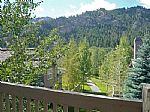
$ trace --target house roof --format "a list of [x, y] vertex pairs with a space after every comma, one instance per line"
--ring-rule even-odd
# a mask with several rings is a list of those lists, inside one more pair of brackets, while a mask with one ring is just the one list
[[[0, 48], [0, 62], [4, 61], [10, 57], [11, 57], [13, 52], [9, 49], [7, 48]], [[28, 48], [28, 54], [33, 55], [35, 53], [34, 48]]]
[[0, 62], [4, 61], [8, 58], [12, 56], [11, 53], [11, 51], [9, 49], [5, 48], [0, 48]]

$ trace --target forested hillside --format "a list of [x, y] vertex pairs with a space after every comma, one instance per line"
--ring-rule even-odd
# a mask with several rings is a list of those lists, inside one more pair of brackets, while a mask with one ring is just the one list
[[69, 18], [63, 17], [61, 17], [54, 19], [46, 17], [42, 18], [36, 18], [35, 20], [40, 26], [39, 32], [39, 36], [44, 36], [49, 34], [50, 30], [54, 29], [52, 28], [56, 28], [58, 29], [60, 34], [64, 40], [68, 42], [70, 37], [74, 37], [77, 42], [79, 42], [81, 38], [85, 38], [86, 36], [88, 43], [89, 41], [90, 46], [105, 47], [112, 47], [114, 48], [119, 42], [121, 36], [125, 34], [130, 45], [133, 45], [133, 39], [138, 36], [142, 36], [145, 34], [150, 33], [150, 9], [147, 9], [140, 6], [136, 6], [138, 7], [116, 9], [111, 11], [108, 11], [104, 9], [100, 9], [95, 11], [87, 11], [87, 12], [80, 15], [68, 17]]

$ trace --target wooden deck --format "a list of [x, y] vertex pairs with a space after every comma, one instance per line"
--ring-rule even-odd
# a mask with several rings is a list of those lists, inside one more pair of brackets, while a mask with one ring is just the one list
[[[107, 97], [99, 95], [86, 94], [82, 93], [64, 91], [48, 89], [46, 88], [28, 86], [15, 84], [4, 82], [0, 82], [0, 112], [50, 112], [50, 110], [54, 112], [57, 112], [59, 107], [61, 111], [66, 112], [70, 111], [69, 106], [70, 108], [71, 106], [74, 111], [74, 112], [78, 112], [82, 109], [86, 109], [84, 110], [88, 112], [90, 111], [95, 110], [102, 112], [142, 112], [143, 108], [142, 110], [143, 101], [133, 101], [125, 100], [117, 98]], [[146, 111], [144, 112], [148, 112], [150, 111]]]

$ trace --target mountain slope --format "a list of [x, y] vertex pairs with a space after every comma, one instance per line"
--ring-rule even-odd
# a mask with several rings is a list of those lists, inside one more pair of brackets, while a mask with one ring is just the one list
[[89, 42], [91, 46], [106, 47], [114, 47], [118, 44], [119, 40], [122, 35], [126, 35], [128, 38], [129, 43], [132, 45], [133, 41], [134, 38], [138, 36], [142, 36], [145, 34], [150, 33], [150, 9], [147, 9], [140, 6], [136, 6], [138, 7], [126, 8], [128, 9], [123, 8], [117, 9], [110, 11], [104, 10], [106, 9], [101, 9], [94, 11], [88, 11], [80, 15], [74, 16], [68, 17], [70, 18], [62, 17], [54, 19], [50, 18], [51, 19], [41, 20], [41, 25], [39, 32], [40, 31], [39, 35], [42, 36], [48, 35], [48, 32], [54, 28], [58, 28], [60, 34], [64, 40], [68, 41], [71, 36], [75, 38], [76, 41], [78, 41], [82, 38], [86, 37]]

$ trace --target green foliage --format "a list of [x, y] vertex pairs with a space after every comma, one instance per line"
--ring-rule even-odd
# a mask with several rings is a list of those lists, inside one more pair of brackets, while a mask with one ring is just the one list
[[106, 54], [108, 53], [110, 49], [104, 48], [92, 47], [90, 48], [91, 58], [91, 67], [90, 71], [91, 69], [91, 74], [94, 75], [98, 76], [99, 72], [99, 65], [100, 67], [102, 63], [105, 58]]
[[51, 66], [53, 59], [55, 56], [52, 50], [50, 50], [50, 47], [55, 48], [57, 47], [52, 47], [53, 44], [54, 46], [54, 40], [56, 43], [57, 38], [59, 38], [58, 36], [52, 33], [50, 35], [40, 42], [39, 46], [36, 48], [31, 48], [33, 49], [27, 48], [29, 47], [25, 45], [25, 41], [23, 39], [22, 41], [20, 40], [22, 44], [16, 44], [21, 46], [17, 46], [13, 45], [13, 49], [10, 50], [12, 56], [1, 63], [1, 71], [2, 71], [0, 79], [4, 81], [7, 81], [15, 83], [21, 83], [26, 84], [43, 86], [43, 84], [42, 85], [39, 83], [44, 83], [42, 82], [44, 81], [39, 82], [39, 79], [42, 78], [42, 75], [47, 73], [47, 68], [48, 70]]
[[67, 90], [71, 90], [75, 88], [80, 82], [81, 76], [80, 78], [79, 62], [79, 57], [78, 48], [76, 42], [75, 43], [74, 39], [71, 39], [69, 43], [68, 48], [65, 52], [65, 54], [63, 58], [62, 59], [62, 66], [65, 71], [65, 73], [63, 75], [63, 80], [62, 78], [63, 84], [63, 88]]
[[147, 35], [146, 35], [143, 41], [143, 43], [139, 50], [138, 51], [138, 58], [133, 60], [132, 65], [133, 63], [133, 67], [129, 69], [129, 75], [126, 81], [124, 95], [124, 97], [132, 99], [141, 99], [142, 97], [142, 91], [143, 83], [150, 83], [150, 37]]
[[[127, 73], [127, 69], [130, 62], [131, 56], [131, 49], [128, 45], [126, 39], [126, 37], [122, 37], [120, 42], [119, 46], [118, 46], [113, 50], [109, 53], [108, 54], [104, 61], [100, 67], [99, 73], [100, 79], [104, 81], [108, 85], [112, 85], [113, 93], [111, 94], [121, 94], [124, 81], [126, 77]], [[115, 92], [114, 90], [115, 88]]]
[[0, 40], [7, 44], [3, 47], [10, 46], [14, 41], [15, 43], [18, 39], [19, 38], [24, 37], [26, 33], [25, 32], [28, 27], [26, 26], [30, 24], [31, 22], [31, 17], [32, 11], [40, 4], [38, 3], [34, 3], [33, 1], [29, 0], [24, 1], [18, 0], [13, 1], [13, 2], [10, 0], [3, 0], [1, 4], [0, 11]]
[[[49, 34], [49, 36], [42, 38], [37, 38], [36, 39], [38, 26], [31, 21], [32, 19], [31, 15], [33, 11], [40, 3], [34, 3], [33, 0], [28, 0], [24, 1], [20, 0], [11, 1], [7, 0], [8, 1], [4, 0], [2, 4], [0, 9], [1, 13], [0, 18], [0, 31], [1, 33], [0, 38], [4, 40], [6, 44], [6, 46], [9, 50], [11, 54], [11, 57], [7, 59], [3, 62], [1, 62], [0, 79], [0, 80], [5, 81], [7, 81], [15, 83], [21, 83], [26, 84], [43, 86], [42, 82], [42, 75], [47, 73], [47, 69], [49, 69], [52, 63], [52, 62], [56, 62], [56, 58], [57, 59], [60, 57], [61, 53], [60, 53], [62, 45], [58, 40], [59, 36], [56, 30], [52, 30]], [[31, 49], [30, 48], [30, 47], [35, 47]]]
[[[91, 69], [90, 71], [91, 66], [91, 62], [90, 57], [91, 55], [89, 51], [89, 46], [86, 40], [86, 39], [82, 40], [81, 40], [79, 44], [79, 64], [80, 74], [82, 78], [82, 81], [81, 81], [83, 85], [84, 85], [84, 82], [86, 82], [88, 77], [91, 75]], [[84, 90], [84, 86], [83, 87]]]
[[108, 53], [108, 49], [92, 47], [93, 48], [89, 48], [89, 46], [85, 39], [80, 41], [79, 46], [79, 48], [77, 45], [74, 39], [71, 39], [69, 45], [68, 44], [68, 49], [65, 53], [65, 55], [62, 60], [62, 68], [66, 69], [65, 70], [65, 72], [63, 76], [63, 84], [65, 89], [71, 90], [75, 88], [79, 85], [81, 84], [83, 85], [87, 80], [90, 75], [96, 75], [93, 73], [96, 73], [100, 65], [100, 69], [99, 72], [101, 80], [106, 81], [104, 82], [107, 86], [110, 85], [111, 85], [116, 88], [116, 92], [120, 92], [121, 95], [123, 83], [126, 76], [127, 69], [130, 62], [131, 56], [131, 49], [127, 43], [126, 38], [127, 37], [122, 37], [120, 43], [120, 45], [115, 48], [115, 49]]
[[[25, 1], [16, 0], [13, 2], [12, 2], [8, 0], [6, 2], [5, 0], [1, 2], [1, 6], [0, 11], [1, 11], [0, 16], [0, 28], [1, 36], [0, 34], [1, 39], [3, 39], [10, 51], [12, 56], [4, 62], [1, 63], [1, 69], [2, 73], [0, 79], [4, 81], [16, 82], [20, 83], [20, 82], [29, 84], [32, 81], [29, 79], [33, 79], [33, 76], [29, 77], [31, 75], [31, 71], [29, 69], [31, 66], [31, 61], [29, 61], [29, 63], [25, 63], [26, 59], [28, 61], [30, 57], [26, 56], [27, 52], [26, 48], [27, 48], [30, 42], [29, 39], [26, 34], [25, 29], [30, 27], [28, 26], [32, 25], [30, 24], [32, 9], [33, 11], [38, 4], [39, 3], [33, 3], [35, 2], [29, 0]], [[35, 36], [33, 35], [35, 34], [31, 33], [31, 38]]]
[[[87, 42], [86, 43], [86, 39], [80, 41], [79, 46], [78, 46], [73, 38], [72, 38], [69, 43], [67, 47], [69, 48], [66, 51], [64, 56], [61, 61], [62, 65], [62, 69], [63, 68], [65, 69], [65, 73], [63, 75], [63, 85], [65, 89], [70, 90], [74, 90], [82, 84], [82, 88], [83, 86], [83, 84], [87, 81], [87, 77], [89, 77], [90, 73], [90, 66], [91, 68], [90, 57], [89, 46]], [[79, 89], [81, 89], [80, 87]]]

